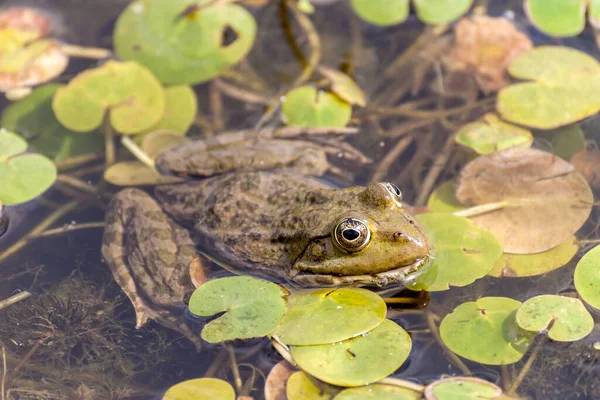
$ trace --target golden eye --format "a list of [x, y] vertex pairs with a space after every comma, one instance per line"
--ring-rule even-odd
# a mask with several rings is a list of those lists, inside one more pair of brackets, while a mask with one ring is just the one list
[[351, 252], [359, 251], [366, 247], [370, 241], [371, 235], [369, 228], [363, 221], [353, 218], [347, 218], [340, 221], [336, 226], [333, 233], [334, 241], [338, 247], [346, 251]]

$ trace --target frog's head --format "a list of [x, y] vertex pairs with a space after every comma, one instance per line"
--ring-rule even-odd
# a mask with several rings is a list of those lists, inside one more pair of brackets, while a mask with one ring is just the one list
[[328, 233], [312, 239], [294, 263], [294, 281], [306, 285], [368, 284], [385, 285], [389, 283], [401, 282], [407, 277], [419, 270], [428, 261], [429, 245], [428, 238], [418, 223], [408, 214], [403, 205], [401, 191], [392, 183], [375, 183], [361, 190], [351, 188], [338, 191], [340, 198], [330, 221], [324, 229]]

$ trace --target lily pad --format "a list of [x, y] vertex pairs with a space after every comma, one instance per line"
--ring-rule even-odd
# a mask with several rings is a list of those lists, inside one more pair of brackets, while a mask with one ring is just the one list
[[504, 252], [522, 254], [536, 253], [548, 250], [568, 240], [586, 221], [590, 213], [594, 201], [592, 192], [584, 177], [575, 171], [574, 167], [551, 153], [529, 148], [512, 148], [496, 153], [479, 157], [465, 166], [461, 172], [457, 185], [456, 196], [461, 203], [474, 206], [495, 203], [505, 207], [471, 217], [476, 224], [490, 230], [504, 246]]
[[585, 254], [579, 261], [576, 267], [574, 275], [574, 282], [576, 290], [584, 301], [596, 309], [600, 309], [600, 246], [596, 246]]
[[533, 137], [531, 131], [502, 121], [496, 114], [488, 113], [478, 121], [470, 123], [460, 128], [456, 136], [456, 142], [471, 149], [480, 154], [487, 154], [513, 147], [530, 147], [533, 141]]
[[600, 63], [592, 57], [580, 51], [571, 48], [556, 46], [540, 46], [518, 56], [510, 63], [509, 72], [513, 77], [533, 81], [511, 85], [501, 90], [498, 96], [497, 109], [503, 118], [511, 122], [541, 129], [551, 129], [570, 124], [595, 114], [600, 110]]
[[286, 94], [282, 106], [282, 111], [284, 119], [287, 125], [291, 126], [312, 127], [343, 127], [350, 121], [352, 110], [350, 104], [331, 93], [319, 90], [311, 86], [303, 86], [292, 90]]
[[86, 70], [74, 78], [68, 85], [57, 90], [52, 103], [52, 107], [59, 122], [68, 129], [78, 132], [86, 132], [94, 130], [100, 126], [107, 112], [111, 124], [117, 131], [123, 134], [134, 134], [144, 131], [157, 123], [161, 119], [165, 109], [165, 93], [160, 83], [149, 70], [134, 62], [124, 62], [110, 61], [100, 67]]
[[570, 160], [571, 165], [581, 174], [582, 174], [593, 190], [600, 190], [600, 149], [593, 149], [591, 150], [581, 151], [573, 155]]
[[575, 153], [585, 150], [586, 146], [585, 137], [582, 130], [578, 124], [575, 124], [555, 129], [536, 132], [536, 136], [542, 137], [550, 140], [554, 153], [568, 162]]
[[351, 4], [354, 11], [360, 18], [370, 23], [381, 26], [390, 26], [403, 22], [408, 18], [409, 12], [409, 0], [351, 0]]
[[453, 22], [469, 10], [474, 0], [413, 0], [417, 15], [420, 20], [427, 24], [441, 24]]
[[567, 264], [575, 255], [579, 248], [575, 237], [572, 237], [565, 242], [544, 252], [532, 254], [516, 254], [504, 253], [488, 275], [498, 277], [524, 277], [540, 275], [557, 269]]
[[366, 95], [353, 79], [346, 74], [337, 70], [327, 67], [319, 66], [319, 72], [324, 76], [331, 81], [332, 85], [331, 90], [342, 99], [351, 104], [355, 104], [359, 106], [366, 106]]
[[465, 286], [486, 275], [494, 266], [502, 254], [502, 247], [493, 235], [485, 229], [476, 226], [467, 218], [445, 213], [428, 213], [416, 215], [416, 219], [422, 224], [430, 240], [433, 258], [431, 262], [437, 266], [437, 276], [434, 283], [425, 288], [430, 291], [438, 291], [447, 290], [451, 286]]
[[441, 213], [451, 213], [465, 209], [465, 207], [456, 199], [455, 194], [454, 181], [446, 181], [438, 186], [431, 194], [428, 200], [427, 206], [432, 212]]
[[99, 132], [95, 132], [91, 135], [82, 135], [77, 132], [71, 131], [61, 125], [56, 118], [51, 105], [53, 95], [61, 85], [53, 84], [47, 84], [34, 89], [31, 94], [24, 99], [11, 104], [2, 113], [1, 125], [6, 128], [19, 134], [28, 141], [31, 147], [54, 160], [59, 161], [74, 156], [90, 153], [103, 153], [103, 139]]
[[380, 384], [374, 384], [368, 386], [349, 388], [342, 391], [333, 399], [336, 400], [417, 400], [421, 399], [421, 393], [404, 388], [396, 386]]
[[588, 19], [591, 25], [596, 29], [600, 28], [600, 0], [589, 0]]
[[196, 84], [210, 80], [243, 59], [251, 49], [256, 35], [256, 23], [252, 15], [241, 6], [225, 2], [220, 2], [213, 4], [212, 0], [175, 0], [169, 1], [137, 0], [132, 2], [118, 18], [114, 33], [114, 43], [116, 53], [120, 59], [137, 61], [148, 68], [165, 84]]
[[588, 335], [592, 330], [594, 326], [594, 320], [580, 300], [576, 298], [554, 295], [541, 295], [529, 299], [522, 304], [516, 315], [516, 321], [521, 328], [529, 331], [538, 332], [548, 329], [548, 336], [555, 341], [576, 341]]
[[162, 117], [158, 123], [150, 128], [144, 133], [140, 135], [142, 137], [152, 132], [164, 130], [179, 134], [181, 136], [185, 135], [193, 122], [197, 112], [197, 98], [192, 88], [187, 85], [170, 86], [164, 89], [165, 99], [165, 108]]
[[169, 388], [162, 398], [164, 400], [235, 400], [235, 393], [230, 384], [222, 380], [214, 378], [199, 378], [181, 382]]
[[56, 168], [53, 162], [41, 155], [37, 154], [28, 154], [24, 153], [27, 149], [27, 142], [14, 133], [8, 131], [4, 129], [0, 129], [0, 178], [0, 202], [4, 205], [23, 203], [28, 201], [38, 196], [44, 192], [52, 185], [56, 178]]
[[336, 289], [300, 290], [292, 293], [288, 299], [288, 312], [279, 326], [273, 333], [282, 342], [289, 345], [313, 345], [334, 343], [354, 337], [372, 330], [385, 319], [387, 308], [386, 304], [380, 296], [369, 290], [357, 288], [339, 288]]
[[338, 390], [330, 386], [328, 391], [323, 389], [326, 384], [316, 385], [313, 379], [304, 372], [298, 371], [290, 376], [287, 382], [286, 395], [287, 393], [287, 400], [331, 400]]
[[209, 281], [196, 289], [189, 300], [189, 310], [193, 313], [200, 316], [210, 316], [225, 311], [224, 315], [208, 323], [203, 329], [201, 335], [204, 340], [213, 343], [237, 339], [245, 339], [265, 336], [271, 333], [278, 325], [286, 313], [286, 302], [284, 298], [288, 295], [287, 291], [278, 285], [250, 277], [242, 276], [237, 276]]
[[563, 37], [575, 36], [581, 33], [585, 26], [585, 16], [587, 0], [563, 0], [559, 1], [537, 0], [525, 0], [524, 4], [524, 8], [531, 22], [541, 31], [549, 35]]
[[306, 346], [291, 346], [290, 350], [293, 358], [304, 371], [325, 382], [335, 385], [352, 387], [370, 384], [389, 375], [402, 365], [409, 355], [412, 344], [410, 337], [407, 332], [394, 322], [386, 319], [374, 329], [363, 335], [334, 344]]
[[519, 301], [502, 297], [483, 297], [474, 302], [466, 302], [455, 308], [453, 312], [445, 316], [440, 325], [440, 334], [444, 343], [450, 350], [467, 359], [484, 364], [495, 365], [505, 365], [519, 361], [528, 349], [535, 335], [522, 329], [517, 325], [515, 317], [517, 311], [521, 305]]
[[428, 400], [478, 400], [493, 399], [499, 397], [502, 393], [502, 389], [496, 385], [482, 379], [471, 377], [452, 377], [450, 378], [442, 379], [434, 382], [428, 385], [425, 391], [425, 398]]
[[126, 187], [133, 186], [154, 185], [180, 182], [181, 178], [170, 176], [160, 174], [156, 169], [137, 161], [125, 161], [112, 164], [104, 173], [104, 179], [113, 185]]
[[265, 382], [264, 389], [264, 394], [265, 400], [286, 400], [286, 388], [289, 377], [299, 370], [285, 360], [283, 360], [273, 366], [273, 367], [270, 371]]
[[185, 137], [181, 136], [179, 133], [167, 130], [158, 130], [145, 135], [142, 140], [142, 149], [150, 158], [154, 159], [162, 152], [173, 146], [190, 141]]

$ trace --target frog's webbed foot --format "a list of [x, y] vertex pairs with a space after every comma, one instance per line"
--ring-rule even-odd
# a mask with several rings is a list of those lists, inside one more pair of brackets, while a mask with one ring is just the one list
[[136, 313], [136, 327], [140, 329], [150, 318], [183, 334], [199, 348], [200, 340], [187, 326], [183, 318], [184, 298], [193, 288], [190, 280], [188, 267], [196, 255], [195, 249], [188, 232], [171, 221], [163, 212], [159, 205], [146, 193], [137, 189], [125, 189], [117, 194], [112, 200], [107, 211], [103, 238], [102, 253], [116, 281], [131, 301]]

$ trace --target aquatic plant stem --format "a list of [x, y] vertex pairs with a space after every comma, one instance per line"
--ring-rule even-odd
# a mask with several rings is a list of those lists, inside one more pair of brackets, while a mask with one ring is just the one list
[[153, 159], [149, 157], [147, 153], [140, 148], [132, 139], [127, 136], [123, 136], [121, 139], [121, 143], [141, 162], [151, 168], [155, 168], [155, 164]]
[[440, 153], [438, 153], [434, 159], [433, 163], [428, 172], [421, 187], [414, 205], [420, 206], [425, 204], [433, 187], [439, 176], [444, 169], [454, 149], [456, 133], [449, 136], [444, 145]]
[[247, 103], [254, 104], [269, 104], [269, 100], [265, 97], [245, 89], [236, 86], [225, 81], [221, 79], [216, 79], [214, 82], [215, 87], [224, 94], [230, 97]]
[[61, 44], [61, 48], [62, 52], [68, 56], [73, 57], [85, 58], [94, 59], [103, 59], [108, 58], [112, 56], [112, 52], [107, 49], [92, 47], [86, 47], [69, 44]]
[[431, 312], [427, 312], [426, 317], [427, 323], [431, 332], [438, 344], [442, 349], [445, 354], [451, 362], [461, 370], [464, 375], [472, 376], [473, 374], [470, 370], [458, 356], [447, 348], [442, 339], [439, 333], [439, 331], [434, 319], [434, 314]]
[[3, 373], [1, 386], [0, 391], [1, 389], [1, 396], [2, 400], [5, 400], [5, 388], [7, 373], [7, 369], [6, 352], [5, 347], [6, 346], [2, 345], [2, 349], [3, 369]]
[[506, 394], [509, 396], [513, 396], [516, 392], [517, 389], [522, 382], [526, 375], [530, 369], [538, 354], [543, 344], [548, 340], [548, 336], [542, 335], [537, 342], [531, 352], [529, 357], [527, 361], [513, 382], [511, 386], [507, 389]]
[[423, 118], [427, 119], [432, 118], [442, 118], [458, 114], [475, 109], [494, 105], [496, 101], [496, 97], [488, 97], [478, 101], [461, 106], [447, 109], [435, 110], [417, 110], [412, 107], [408, 107], [404, 104], [398, 107], [391, 108], [385, 107], [379, 107], [369, 110], [368, 111], [381, 116], [403, 116], [415, 118]]
[[461, 216], [466, 217], [472, 217], [493, 211], [501, 209], [506, 207], [510, 203], [507, 201], [503, 201], [499, 202], [490, 203], [472, 207], [462, 210], [454, 212], [453, 215]]
[[0, 310], [17, 303], [31, 296], [31, 293], [27, 291], [22, 291], [4, 300], [0, 301]]
[[379, 383], [394, 386], [405, 388], [419, 393], [423, 393], [425, 386], [405, 380], [396, 378], [389, 378], [389, 377], [381, 380], [376, 383]]
[[413, 136], [408, 136], [400, 139], [384, 157], [379, 164], [375, 170], [370, 180], [370, 183], [378, 182], [382, 181], [386, 177], [391, 166], [406, 150], [414, 140]]
[[228, 344], [227, 349], [229, 356], [230, 362], [230, 366], [234, 379], [235, 388], [237, 393], [240, 393], [242, 390], [242, 382], [238, 366], [236, 360], [235, 352], [234, 347]]
[[108, 114], [104, 118], [103, 126], [103, 130], [105, 142], [105, 164], [106, 168], [110, 167], [115, 161], [116, 156], [115, 155], [114, 135], [114, 131], [111, 125], [110, 120]]
[[87, 153], [89, 154], [84, 154], [77, 156], [67, 158], [60, 161], [55, 162], [56, 168], [60, 171], [62, 171], [77, 167], [81, 165], [86, 164], [90, 162], [100, 160], [102, 157], [102, 155], [94, 153]]
[[273, 346], [284, 359], [293, 366], [297, 367], [298, 364], [295, 361], [291, 355], [291, 353], [288, 347], [280, 341], [279, 337], [275, 335], [271, 335], [270, 338]]
[[77, 230], [85, 229], [102, 228], [105, 226], [104, 222], [92, 222], [90, 223], [84, 223], [57, 228], [47, 230], [38, 234], [29, 238], [31, 239], [29, 240], [45, 237], [53, 236]]

